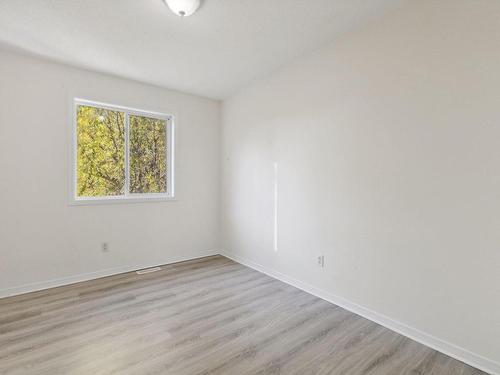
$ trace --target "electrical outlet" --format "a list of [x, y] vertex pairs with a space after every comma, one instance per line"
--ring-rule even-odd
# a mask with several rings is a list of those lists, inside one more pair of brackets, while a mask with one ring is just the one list
[[103, 242], [101, 245], [101, 251], [104, 253], [106, 253], [110, 251], [109, 248], [109, 244], [107, 242]]
[[324, 255], [319, 255], [317, 259], [317, 263], [319, 267], [324, 268], [325, 266], [325, 262]]

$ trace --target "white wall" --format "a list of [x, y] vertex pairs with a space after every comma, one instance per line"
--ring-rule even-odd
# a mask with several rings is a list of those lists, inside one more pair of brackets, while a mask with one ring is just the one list
[[[220, 111], [219, 102], [67, 67], [4, 51], [0, 53], [0, 296], [106, 274], [210, 254], [218, 252], [219, 223], [218, 218]], [[176, 114], [176, 202], [159, 202], [82, 206], [69, 206], [72, 122], [70, 103], [73, 97], [78, 97], [137, 108]], [[101, 253], [102, 241], [109, 241], [110, 253]]]
[[[500, 2], [494, 0], [422, 0], [409, 2], [400, 9], [306, 58], [291, 64], [226, 101], [223, 106], [223, 138], [222, 223], [225, 251], [238, 259], [358, 304], [379, 316], [384, 316], [421, 331], [427, 339], [447, 344], [458, 353], [500, 372]], [[273, 164], [278, 162], [278, 252], [273, 251]], [[326, 266], [323, 270], [316, 265], [316, 256], [325, 254]]]

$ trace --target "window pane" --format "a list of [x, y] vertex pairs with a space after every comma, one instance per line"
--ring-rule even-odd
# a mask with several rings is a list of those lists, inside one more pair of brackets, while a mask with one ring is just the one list
[[166, 121], [147, 117], [130, 115], [130, 193], [167, 193], [166, 139]]
[[125, 113], [80, 105], [77, 112], [77, 196], [82, 197], [115, 196], [124, 194], [125, 178]]

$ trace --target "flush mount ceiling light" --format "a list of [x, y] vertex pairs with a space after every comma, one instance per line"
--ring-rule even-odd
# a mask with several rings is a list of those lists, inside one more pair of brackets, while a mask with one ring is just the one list
[[200, 0], [164, 0], [170, 9], [176, 14], [181, 17], [186, 17], [194, 14], [200, 5]]

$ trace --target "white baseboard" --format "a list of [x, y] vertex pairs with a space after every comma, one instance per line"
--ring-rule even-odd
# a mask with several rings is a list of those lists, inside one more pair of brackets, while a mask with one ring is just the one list
[[162, 265], [195, 259], [208, 256], [218, 255], [220, 251], [212, 250], [213, 251], [200, 252], [170, 257], [161, 262], [140, 264], [130, 265], [102, 270], [88, 273], [70, 276], [39, 282], [27, 284], [19, 286], [2, 289], [0, 289], [0, 298], [3, 298], [28, 293], [42, 290], [76, 283], [100, 278], [141, 269], [154, 267]]
[[332, 294], [328, 292], [261, 265], [250, 260], [231, 253], [221, 252], [220, 254], [239, 263], [256, 270], [334, 304], [363, 317], [379, 324], [387, 328], [422, 344], [492, 375], [500, 375], [500, 363], [482, 356], [421, 331], [381, 314], [361, 306], [346, 299]]

